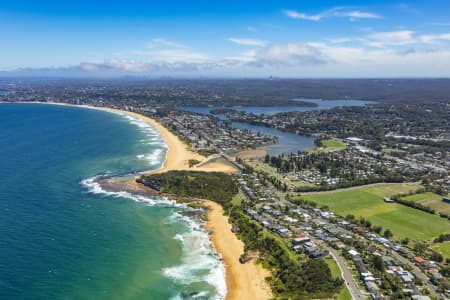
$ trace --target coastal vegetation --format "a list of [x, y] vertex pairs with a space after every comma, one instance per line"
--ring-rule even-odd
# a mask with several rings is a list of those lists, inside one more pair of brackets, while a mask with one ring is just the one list
[[[340, 277], [341, 275], [341, 271], [336, 263], [333, 258], [329, 257], [324, 260], [327, 264], [330, 269], [331, 273], [333, 277]], [[336, 300], [350, 300], [353, 298], [352, 297], [347, 287], [343, 286], [340, 291], [336, 296]]]
[[269, 281], [275, 294], [277, 299], [304, 299], [329, 298], [336, 294], [340, 293], [344, 281], [338, 276], [333, 276], [330, 269], [327, 264], [323, 259], [306, 259], [305, 257], [294, 254], [283, 241], [277, 236], [263, 228], [260, 224], [252, 220], [244, 214], [241, 208], [233, 208], [230, 213], [230, 218], [234, 227], [239, 228], [238, 235], [244, 242], [246, 251], [258, 251], [260, 256], [260, 261], [272, 270], [272, 275]]
[[196, 159], [189, 159], [188, 162], [190, 168], [200, 163], [200, 161]]
[[165, 173], [148, 175], [144, 175], [137, 179], [137, 182], [167, 194], [174, 194], [181, 197], [188, 197], [212, 200], [222, 205], [225, 209], [231, 205], [230, 203], [233, 198], [238, 192], [238, 187], [236, 182], [231, 176], [218, 172], [183, 171], [170, 171]]
[[212, 200], [222, 205], [238, 235], [245, 245], [242, 262], [246, 262], [246, 257], [249, 252], [259, 252], [259, 259], [263, 265], [270, 269], [273, 275], [268, 280], [277, 299], [299, 299], [326, 298], [341, 293], [343, 281], [340, 276], [332, 273], [327, 263], [321, 259], [313, 260], [294, 253], [286, 243], [280, 237], [265, 229], [258, 223], [250, 219], [243, 211], [243, 205], [239, 195], [237, 183], [233, 177], [222, 173], [214, 172], [182, 171], [171, 171], [162, 174], [144, 175], [139, 178], [137, 182], [162, 192], [183, 197], [199, 198]]
[[448, 232], [449, 225], [448, 221], [436, 215], [434, 215], [396, 203], [386, 203], [383, 198], [392, 196], [399, 193], [407, 193], [420, 187], [418, 184], [383, 184], [375, 186], [364, 187], [332, 192], [307, 194], [300, 197], [301, 199], [316, 203], [317, 205], [326, 206], [333, 211], [342, 216], [352, 215], [358, 218], [362, 217], [370, 221], [372, 226], [376, 227], [380, 227], [385, 230], [389, 229], [396, 239], [408, 238], [418, 240], [429, 241], [443, 233]]

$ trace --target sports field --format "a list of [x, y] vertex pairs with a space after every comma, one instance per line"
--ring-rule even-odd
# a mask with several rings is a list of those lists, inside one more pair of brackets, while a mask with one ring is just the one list
[[445, 258], [450, 258], [450, 241], [449, 241], [442, 243], [438, 243], [432, 246], [432, 247], [435, 251], [439, 253]]
[[314, 148], [308, 150], [308, 152], [312, 153], [313, 152], [318, 152], [333, 151], [342, 150], [346, 148], [346, 144], [340, 140], [334, 139], [325, 139], [327, 140], [322, 140], [321, 142], [323, 146]]
[[406, 237], [415, 240], [419, 240], [428, 241], [445, 232], [450, 233], [450, 222], [436, 215], [434, 215], [398, 204], [392, 203], [385, 203], [383, 198], [401, 193], [405, 193], [411, 190], [415, 190], [420, 187], [418, 184], [379, 184], [381, 185], [353, 188], [334, 192], [320, 193], [312, 193], [302, 196], [303, 199], [315, 202], [320, 205], [326, 205], [333, 211], [342, 216], [349, 214], [353, 214], [357, 217], [364, 217], [371, 221], [373, 225], [381, 226], [385, 229], [390, 229], [394, 234], [394, 238], [398, 239]]
[[443, 197], [437, 194], [430, 192], [424, 192], [426, 193], [415, 194], [410, 196], [404, 197], [401, 198], [405, 200], [416, 202], [433, 209], [437, 212], [440, 212], [448, 214], [450, 213], [450, 203], [447, 203], [443, 201], [442, 200]]

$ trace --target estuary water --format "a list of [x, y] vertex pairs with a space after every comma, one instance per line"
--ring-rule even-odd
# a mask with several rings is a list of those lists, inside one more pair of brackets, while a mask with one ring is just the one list
[[[341, 100], [333, 100], [311, 99], [293, 99], [296, 100], [312, 103], [317, 106], [234, 106], [229, 108], [244, 112], [251, 113], [257, 115], [273, 115], [278, 113], [300, 111], [306, 112], [307, 111], [330, 109], [337, 107], [352, 106], [362, 106], [376, 104], [376, 101], [356, 100], [351, 100], [347, 99]], [[209, 114], [211, 110], [223, 107], [193, 106], [183, 106], [178, 109], [204, 114]], [[215, 115], [224, 120], [225, 116], [223, 115]]]
[[182, 215], [188, 208], [166, 199], [137, 197], [124, 193], [110, 193], [103, 191], [93, 179], [100, 174], [123, 174], [161, 167], [165, 157], [166, 147], [155, 129], [140, 121], [127, 116], [93, 109], [52, 105], [26, 104], [0, 104], [0, 299], [222, 299], [226, 291], [224, 269], [199, 221], [190, 219]]
[[[275, 155], [295, 153], [315, 147], [314, 138], [306, 136], [303, 136], [259, 125], [252, 125], [240, 122], [234, 122], [230, 125], [235, 128], [248, 130], [265, 134], [277, 137], [277, 143], [267, 147], [267, 154], [276, 156]], [[316, 106], [307, 107], [297, 106], [272, 106], [268, 107], [262, 106], [241, 106], [229, 107], [233, 109], [257, 115], [272, 115], [283, 112], [304, 111], [309, 111], [331, 109], [336, 107], [353, 106], [362, 106], [376, 104], [374, 101], [356, 100], [350, 100], [346, 99], [342, 100], [301, 99], [295, 99], [316, 104]], [[222, 107], [182, 106], [184, 107], [178, 107], [178, 109], [201, 114], [210, 114], [211, 110]], [[222, 120], [226, 120], [228, 118], [223, 114], [216, 115], [216, 117]]]

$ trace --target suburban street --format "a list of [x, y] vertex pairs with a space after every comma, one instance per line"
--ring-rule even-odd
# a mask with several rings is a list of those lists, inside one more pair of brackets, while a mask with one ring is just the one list
[[316, 238], [310, 237], [312, 241], [318, 244], [330, 253], [331, 256], [337, 264], [341, 272], [342, 277], [345, 282], [347, 288], [352, 296], [352, 299], [357, 300], [362, 300], [368, 297], [364, 296], [359, 287], [353, 276], [352, 272], [350, 270], [347, 266], [344, 259], [342, 257], [337, 251]]

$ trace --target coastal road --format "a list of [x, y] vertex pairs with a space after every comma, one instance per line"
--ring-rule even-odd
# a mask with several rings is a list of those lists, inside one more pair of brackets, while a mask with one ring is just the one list
[[346, 286], [349, 291], [351, 295], [353, 300], [363, 300], [368, 298], [360, 289], [351, 272], [347, 266], [344, 259], [337, 251], [321, 241], [310, 236], [311, 240], [320, 245], [321, 247], [329, 252], [331, 256], [337, 264], [341, 272], [342, 277], [345, 282]]
[[338, 265], [339, 268], [341, 272], [341, 274], [352, 297], [352, 299], [357, 300], [363, 300], [367, 298], [360, 289], [353, 276], [351, 272], [345, 263], [345, 261], [333, 248], [325, 247]]

